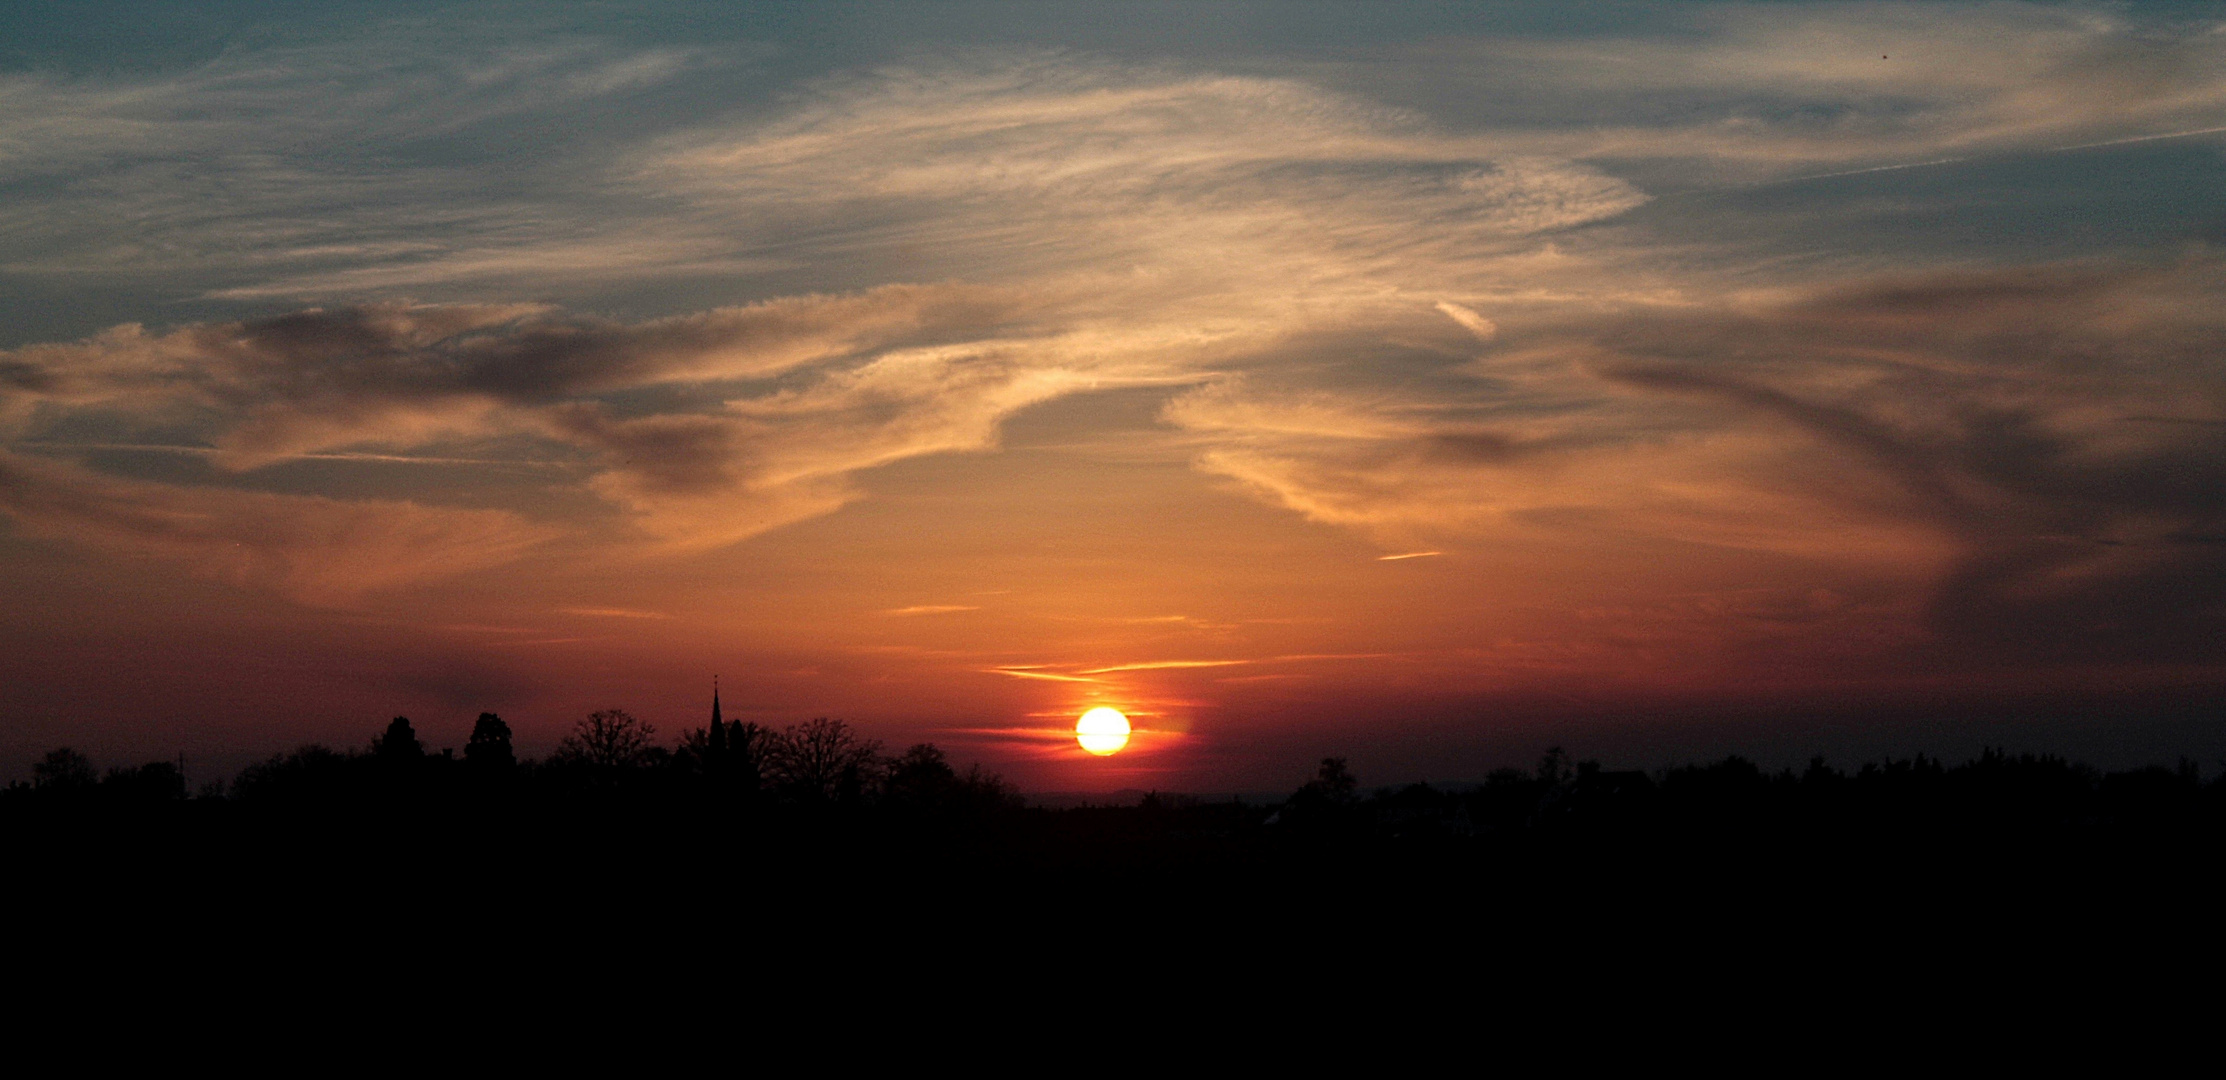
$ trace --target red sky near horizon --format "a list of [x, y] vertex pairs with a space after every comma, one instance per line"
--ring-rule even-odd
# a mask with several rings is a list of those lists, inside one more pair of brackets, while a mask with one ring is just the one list
[[[742, 13], [723, 29], [345, 21], [224, 33], [128, 64], [75, 38], [34, 34], [0, 80], [6, 339], [0, 341], [0, 774], [66, 743], [109, 765], [185, 752], [206, 778], [307, 741], [357, 745], [402, 713], [436, 746], [459, 745], [478, 711], [502, 712], [533, 754], [592, 708], [625, 707], [672, 737], [703, 722], [714, 675], [728, 715], [774, 725], [838, 715], [893, 746], [931, 740], [1032, 790], [1279, 788], [1341, 752], [1371, 781], [1469, 778], [1553, 743], [1632, 758], [1817, 748], [1961, 749], [2009, 731], [1955, 716], [2031, 715], [2018, 737], [2139, 756], [2216, 752], [2226, 567], [2225, 36], [2200, 14], [2050, 7], [1666, 7], [1617, 25], [1532, 19], [1523, 8], [1341, 28], [1309, 13], [1246, 43], [1065, 27], [1058, 7], [1006, 28], [898, 8], [889, 28], [811, 34]], [[1107, 759], [1074, 746], [1073, 718], [1097, 704], [1129, 713], [1137, 738]]]

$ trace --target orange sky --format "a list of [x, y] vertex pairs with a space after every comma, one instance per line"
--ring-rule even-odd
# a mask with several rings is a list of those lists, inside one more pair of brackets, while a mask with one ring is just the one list
[[[1018, 29], [818, 36], [745, 20], [700, 36], [615, 28], [320, 24], [118, 70], [33, 41], [0, 88], [31, 107], [0, 123], [9, 338], [0, 342], [1, 766], [71, 742], [108, 764], [185, 752], [211, 775], [307, 740], [352, 745], [401, 712], [441, 746], [493, 709], [538, 753], [590, 708], [624, 706], [672, 735], [701, 722], [715, 674], [729, 715], [777, 725], [834, 714], [897, 746], [929, 739], [1037, 790], [1281, 788], [1323, 753], [1354, 754], [1366, 780], [1469, 777], [1557, 742], [1646, 766], [1693, 753], [1968, 749], [1993, 738], [2134, 755], [2210, 752], [2226, 584], [2226, 299], [2217, 249], [2226, 52], [2209, 24], [2107, 9], [1667, 6], [1625, 26], [1520, 18], [1518, 4], [1479, 22], [1390, 21], [1352, 38], [1311, 14], [1246, 45], [1091, 38], [1047, 11]], [[1130, 750], [1095, 760], [1062, 733], [1093, 704], [1124, 709], [1140, 729]]]

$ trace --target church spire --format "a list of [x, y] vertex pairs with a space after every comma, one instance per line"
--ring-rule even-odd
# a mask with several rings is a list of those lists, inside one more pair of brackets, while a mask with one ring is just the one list
[[716, 757], [723, 755], [727, 747], [727, 732], [722, 720], [719, 697], [717, 676], [714, 675], [714, 692], [710, 724], [708, 731], [708, 746], [711, 756]]

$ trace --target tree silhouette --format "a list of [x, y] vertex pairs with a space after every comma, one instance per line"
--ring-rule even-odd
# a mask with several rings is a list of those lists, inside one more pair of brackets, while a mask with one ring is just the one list
[[310, 744], [247, 767], [231, 782], [232, 797], [249, 802], [279, 802], [298, 801], [333, 802], [346, 800], [354, 794], [362, 758], [317, 744]]
[[746, 797], [755, 793], [764, 781], [764, 760], [770, 740], [777, 738], [776, 733], [755, 723], [738, 721], [723, 722], [715, 718], [709, 727], [688, 730], [682, 737], [677, 753], [717, 789]]
[[1334, 805], [1350, 804], [1355, 800], [1358, 783], [1357, 778], [1349, 771], [1347, 759], [1340, 757], [1323, 758], [1315, 778], [1301, 788], [1302, 796], [1318, 802]]
[[1286, 803], [1280, 820], [1304, 828], [1321, 827], [1345, 822], [1353, 816], [1358, 803], [1357, 792], [1358, 780], [1348, 769], [1346, 758], [1328, 757], [1321, 760], [1316, 776], [1298, 789]]
[[612, 709], [594, 712], [575, 726], [574, 730], [561, 741], [552, 757], [555, 762], [585, 765], [605, 773], [613, 773], [645, 765], [653, 755], [654, 726], [637, 719], [622, 710]]
[[1542, 784], [1550, 786], [1558, 785], [1571, 779], [1573, 775], [1570, 754], [1559, 745], [1549, 748], [1541, 758], [1536, 769], [1536, 777]]
[[823, 717], [789, 727], [768, 742], [764, 769], [774, 786], [786, 796], [805, 802], [855, 802], [870, 779], [881, 743], [863, 738], [841, 721]]
[[96, 781], [96, 775], [89, 758], [69, 747], [61, 747], [47, 753], [33, 768], [33, 785], [36, 790], [57, 795], [79, 793], [92, 789]]
[[734, 721], [727, 724], [726, 754], [723, 780], [730, 785], [736, 794], [746, 799], [755, 798], [765, 782], [766, 757], [777, 732], [753, 722]]
[[424, 758], [424, 749], [407, 717], [396, 716], [390, 723], [381, 736], [374, 738], [372, 745], [374, 755], [383, 761], [414, 761]]
[[478, 717], [465, 748], [465, 760], [472, 767], [483, 770], [507, 771], [516, 765], [511, 729], [496, 713], [483, 712]]
[[952, 800], [960, 781], [955, 771], [948, 763], [943, 751], [928, 742], [912, 746], [888, 764], [883, 783], [883, 796], [890, 804], [904, 806], [932, 806]]
[[692, 730], [682, 739], [681, 754], [694, 760], [713, 790], [746, 803], [754, 800], [765, 782], [765, 759], [770, 740], [776, 739], [778, 734], [753, 722], [724, 722], [714, 719], [710, 728]]
[[[490, 780], [483, 763], [517, 764], [507, 723], [482, 713], [462, 763], [427, 757], [407, 719], [395, 718], [365, 750], [307, 746], [248, 767], [230, 785], [231, 809], [186, 802], [183, 759], [96, 772], [83, 753], [59, 747], [32, 766], [32, 781], [0, 787], [0, 834], [111, 859], [118, 822], [154, 823], [135, 835], [169, 841], [247, 828], [257, 850], [362, 854], [354, 839], [373, 840], [374, 857], [417, 859], [423, 851], [459, 867], [501, 852], [486, 825], [510, 829], [534, 859], [576, 840], [579, 827], [626, 826], [632, 868], [697, 873], [714, 852], [720, 865], [788, 867], [798, 855], [899, 859], [887, 869], [1010, 865], [1207, 866], [1269, 869], [1384, 857], [1383, 867], [1477, 867], [1512, 858], [1649, 859], [1702, 871], [1788, 859], [1785, 868], [1811, 875], [1836, 853], [1856, 869], [1895, 859], [1924, 870], [2033, 862], [2053, 880], [2066, 856], [2120, 851], [2162, 867], [2206, 856], [2226, 834], [2226, 775], [2208, 780], [2193, 762], [2106, 773], [2059, 758], [1989, 749], [1959, 766], [1919, 755], [1838, 771], [1819, 760], [1772, 772], [1740, 756], [1646, 772], [1610, 770], [1554, 748], [1532, 770], [1495, 769], [1482, 785], [1385, 787], [1365, 797], [1345, 758], [1329, 757], [1279, 809], [1155, 793], [1136, 805], [1030, 810], [993, 774], [955, 771], [941, 748], [920, 742], [885, 760], [878, 743], [828, 717], [773, 732], [753, 724], [725, 724], [726, 764], [698, 769], [710, 729], [691, 731], [676, 758], [653, 743], [653, 727], [613, 708], [582, 719], [547, 764]], [[796, 812], [740, 811], [761, 780]], [[452, 828], [457, 810], [471, 815], [464, 830]]]
[[111, 768], [101, 780], [100, 787], [103, 797], [138, 803], [155, 803], [185, 799], [185, 777], [179, 766], [174, 762], [156, 761], [133, 767]]

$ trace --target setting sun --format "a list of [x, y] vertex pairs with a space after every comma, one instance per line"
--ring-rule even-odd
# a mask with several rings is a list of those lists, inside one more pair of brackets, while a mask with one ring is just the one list
[[1129, 742], [1131, 727], [1125, 715], [1116, 709], [1101, 706], [1086, 711], [1078, 720], [1075, 728], [1077, 741], [1085, 751], [1098, 756], [1111, 755], [1123, 749]]

